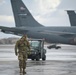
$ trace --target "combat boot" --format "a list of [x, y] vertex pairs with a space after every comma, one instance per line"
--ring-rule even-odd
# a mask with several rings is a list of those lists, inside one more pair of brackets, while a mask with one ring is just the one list
[[22, 73], [22, 68], [20, 68], [20, 73]]
[[23, 69], [23, 74], [26, 74], [25, 69]]

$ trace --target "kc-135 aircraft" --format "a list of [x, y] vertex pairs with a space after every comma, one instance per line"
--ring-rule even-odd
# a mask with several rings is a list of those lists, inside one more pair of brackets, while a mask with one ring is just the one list
[[74, 11], [72, 11], [68, 10], [67, 13], [68, 13], [71, 25], [70, 27], [65, 26], [67, 27], [56, 27], [50, 26], [52, 27], [46, 27], [38, 23], [33, 17], [25, 5], [22, 1], [23, 0], [11, 0], [12, 9], [13, 9], [14, 16], [16, 27], [6, 27], [0, 26], [1, 32], [7, 33], [9, 34], [22, 35], [26, 34], [29, 38], [42, 39], [44, 38], [46, 42], [50, 43], [54, 43], [56, 44], [60, 43], [63, 44], [76, 45], [76, 15]]

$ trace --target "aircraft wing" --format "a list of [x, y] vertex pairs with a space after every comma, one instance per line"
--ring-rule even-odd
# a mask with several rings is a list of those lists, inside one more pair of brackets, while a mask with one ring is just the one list
[[29, 31], [25, 29], [26, 30], [24, 30], [14, 27], [6, 27], [0, 26], [0, 32], [1, 32], [9, 34], [21, 35], [27, 33]]

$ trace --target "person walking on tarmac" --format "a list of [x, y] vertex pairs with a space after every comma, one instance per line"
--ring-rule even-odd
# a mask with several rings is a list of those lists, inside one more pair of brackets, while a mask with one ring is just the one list
[[27, 39], [27, 36], [25, 35], [23, 36], [22, 37], [22, 38], [17, 41], [15, 47], [15, 55], [17, 56], [18, 55], [19, 64], [20, 72], [21, 73], [26, 74], [25, 70], [26, 68], [27, 53], [28, 49], [30, 52], [30, 45]]

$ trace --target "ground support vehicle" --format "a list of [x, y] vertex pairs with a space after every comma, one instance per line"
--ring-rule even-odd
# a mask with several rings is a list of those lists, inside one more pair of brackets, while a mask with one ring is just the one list
[[31, 49], [29, 50], [31, 51], [29, 55], [28, 54], [28, 59], [39, 61], [41, 58], [44, 62], [46, 59], [46, 50], [44, 48], [44, 39], [31, 39], [30, 41], [29, 39]]

